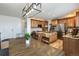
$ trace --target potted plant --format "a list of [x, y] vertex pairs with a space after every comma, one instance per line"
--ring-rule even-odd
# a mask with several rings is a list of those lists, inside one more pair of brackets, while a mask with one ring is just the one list
[[27, 33], [25, 33], [26, 45], [26, 47], [29, 47], [30, 45], [30, 35], [27, 31]]

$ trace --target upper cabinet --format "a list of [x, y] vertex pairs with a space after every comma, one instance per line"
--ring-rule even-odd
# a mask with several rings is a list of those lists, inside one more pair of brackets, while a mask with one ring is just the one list
[[67, 23], [67, 19], [65, 18], [61, 19], [58, 19], [58, 23], [62, 23], [63, 24]]
[[55, 26], [56, 26], [61, 23], [61, 24], [65, 24], [69, 27], [75, 27], [76, 25], [76, 17], [75, 16], [73, 17], [64, 18], [60, 19], [52, 20], [52, 25]]
[[76, 12], [76, 26], [79, 27], [79, 12]]
[[57, 26], [58, 22], [57, 18], [56, 20], [52, 20], [52, 22], [51, 22], [53, 26]]
[[37, 27], [38, 25], [38, 21], [37, 21], [33, 19], [31, 19], [31, 27]]
[[75, 17], [72, 17], [67, 19], [67, 23], [68, 27], [75, 27], [76, 25], [76, 21]]
[[76, 16], [72, 17], [71, 17], [60, 19], [59, 22], [60, 23], [66, 24], [68, 27], [74, 27], [75, 25], [75, 20], [76, 22], [75, 17]]
[[48, 25], [48, 22], [47, 21], [43, 21], [39, 20], [31, 19], [31, 27], [44, 27]]

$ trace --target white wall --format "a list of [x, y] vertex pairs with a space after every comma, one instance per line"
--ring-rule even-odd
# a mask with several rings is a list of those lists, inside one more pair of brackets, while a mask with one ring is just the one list
[[0, 26], [1, 38], [2, 40], [8, 38], [14, 38], [18, 35], [16, 34], [22, 34], [21, 19], [19, 18], [13, 17], [0, 15]]
[[31, 20], [32, 19], [28, 18], [26, 20], [27, 24], [26, 22], [26, 33], [27, 31], [30, 35], [31, 33]]

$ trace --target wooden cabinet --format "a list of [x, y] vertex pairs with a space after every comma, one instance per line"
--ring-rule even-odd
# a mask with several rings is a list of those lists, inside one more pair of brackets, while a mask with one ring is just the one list
[[79, 12], [76, 12], [76, 27], [79, 27]]
[[58, 23], [62, 23], [63, 24], [67, 23], [67, 19], [65, 18], [61, 19], [60, 20], [59, 18]]
[[53, 26], [56, 26], [58, 24], [57, 20], [52, 20], [52, 22], [51, 22]]
[[58, 19], [58, 23], [62, 23], [67, 25], [65, 26], [72, 27], [76, 26], [76, 20], [75, 15], [74, 17], [70, 17], [66, 18]]
[[43, 39], [42, 37], [42, 42], [48, 43], [49, 44], [56, 41], [57, 39], [57, 32], [54, 32], [50, 33], [43, 33], [43, 37], [42, 35]]
[[43, 28], [43, 23], [44, 25], [43, 21], [38, 21], [38, 25], [42, 25]]
[[75, 38], [65, 37], [63, 41], [63, 49], [65, 53], [66, 56], [79, 56], [79, 38]]
[[77, 24], [74, 23], [76, 22], [75, 17], [71, 17], [73, 18], [69, 18], [68, 17], [67, 22], [68, 27], [73, 27]]
[[47, 23], [49, 22], [45, 21], [37, 20], [31, 19], [31, 27], [38, 27], [38, 25], [42, 25], [40, 26], [44, 27], [49, 24]]
[[31, 27], [37, 27], [38, 25], [38, 21], [34, 20], [31, 20]]

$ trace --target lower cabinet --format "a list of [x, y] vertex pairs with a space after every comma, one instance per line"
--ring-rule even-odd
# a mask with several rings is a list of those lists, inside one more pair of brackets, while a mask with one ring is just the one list
[[64, 38], [63, 43], [63, 49], [65, 53], [66, 56], [79, 56], [79, 37], [78, 39], [76, 38], [66, 38], [68, 37]]
[[46, 33], [44, 37], [43, 35], [42, 41], [49, 44], [56, 41], [57, 39], [57, 33], [55, 32], [51, 33]]

